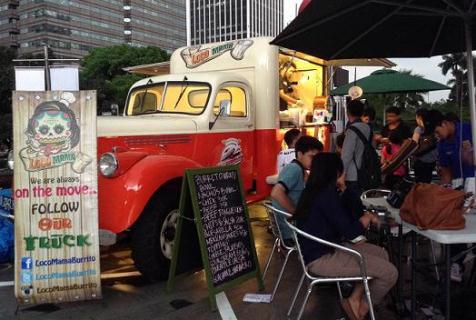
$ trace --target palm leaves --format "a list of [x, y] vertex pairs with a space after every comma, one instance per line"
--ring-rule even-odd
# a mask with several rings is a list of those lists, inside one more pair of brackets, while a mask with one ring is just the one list
[[447, 75], [450, 72], [453, 78], [448, 81], [447, 84], [452, 87], [449, 95], [449, 99], [456, 102], [458, 105], [462, 105], [463, 102], [467, 104], [468, 98], [467, 68], [466, 55], [463, 53], [452, 53], [454, 54], [443, 55], [442, 57], [443, 61], [437, 65], [442, 69], [443, 75]]
[[[422, 93], [413, 92], [406, 93], [396, 94], [391, 97], [393, 101], [392, 105], [397, 106], [403, 109], [407, 108], [407, 107], [415, 109], [419, 108], [425, 101], [424, 97]], [[419, 78], [424, 78], [422, 75], [413, 73], [412, 70], [399, 70], [399, 72], [404, 73]]]
[[442, 57], [443, 61], [437, 65], [442, 69], [442, 71], [443, 75], [447, 75], [447, 74], [450, 70], [454, 76], [455, 71], [457, 73], [461, 71], [461, 70], [465, 70], [467, 69], [466, 62], [466, 57], [464, 53], [452, 53], [454, 54], [443, 55]]

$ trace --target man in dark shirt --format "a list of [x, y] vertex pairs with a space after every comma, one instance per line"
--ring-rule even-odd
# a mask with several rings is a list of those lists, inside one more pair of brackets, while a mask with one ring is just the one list
[[392, 131], [399, 131], [399, 135], [405, 139], [412, 137], [412, 132], [410, 128], [404, 123], [400, 116], [400, 108], [396, 107], [390, 107], [386, 109], [386, 119], [387, 123], [385, 127], [382, 129], [381, 134], [380, 143], [388, 143], [388, 139]]

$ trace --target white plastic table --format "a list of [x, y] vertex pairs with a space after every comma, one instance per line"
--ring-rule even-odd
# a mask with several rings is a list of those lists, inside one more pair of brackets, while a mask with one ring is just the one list
[[445, 262], [446, 266], [445, 279], [446, 320], [450, 320], [450, 275], [451, 259], [449, 245], [453, 244], [476, 243], [476, 214], [465, 214], [465, 228], [460, 230], [421, 230], [414, 225], [401, 220], [398, 209], [391, 207], [387, 202], [385, 198], [382, 197], [378, 198], [373, 198], [363, 199], [364, 205], [383, 206], [387, 208], [398, 224], [401, 221], [402, 226], [411, 230], [412, 231], [412, 319], [415, 319], [416, 303], [416, 279], [415, 274], [416, 244], [416, 239], [415, 234], [419, 234], [442, 245], [445, 253]]
[[460, 230], [420, 230], [416, 226], [406, 222], [402, 220], [402, 225], [421, 235], [425, 236], [425, 237], [441, 244], [445, 244], [446, 245], [451, 244], [472, 243], [476, 242], [476, 214], [465, 214], [464, 216], [466, 221], [465, 228]]
[[375, 198], [366, 198], [362, 199], [363, 204], [367, 207], [384, 207], [386, 208], [388, 212], [390, 212], [392, 218], [394, 218], [396, 223], [400, 224], [401, 223], [401, 219], [399, 213], [399, 209], [394, 208], [390, 206], [384, 197], [379, 197]]
[[386, 207], [397, 223], [402, 223], [403, 226], [415, 232], [441, 244], [476, 243], [476, 214], [465, 214], [466, 225], [464, 229], [458, 230], [420, 230], [416, 226], [401, 220], [398, 209], [391, 207], [383, 196], [378, 198], [371, 198], [363, 199], [364, 206], [377, 206]]

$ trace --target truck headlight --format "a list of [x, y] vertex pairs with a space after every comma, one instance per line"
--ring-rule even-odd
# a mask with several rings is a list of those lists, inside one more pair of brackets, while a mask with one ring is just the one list
[[13, 150], [10, 150], [8, 154], [7, 160], [8, 164], [8, 166], [12, 171], [14, 168], [14, 159]]
[[111, 177], [116, 173], [118, 166], [118, 164], [116, 156], [112, 153], [105, 153], [100, 157], [99, 164], [99, 169], [100, 173], [106, 177]]

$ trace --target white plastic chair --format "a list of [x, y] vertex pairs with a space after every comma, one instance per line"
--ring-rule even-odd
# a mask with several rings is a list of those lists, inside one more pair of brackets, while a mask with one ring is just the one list
[[371, 189], [364, 191], [361, 196], [361, 198], [362, 200], [367, 198], [386, 197], [391, 193], [391, 190], [383, 189]]
[[292, 215], [286, 212], [277, 209], [268, 202], [263, 204], [267, 211], [269, 219], [272, 232], [275, 237], [274, 244], [267, 261], [265, 268], [263, 272], [263, 280], [267, 273], [272, 258], [275, 251], [279, 251], [282, 247], [286, 252], [285, 259], [282, 266], [278, 277], [273, 289], [271, 296], [271, 301], [273, 300], [278, 288], [288, 261], [291, 254], [296, 251], [296, 246], [289, 246], [285, 244], [279, 225], [276, 220], [276, 215], [281, 215], [287, 218], [291, 217]]
[[[367, 278], [365, 261], [362, 255], [355, 250], [313, 236], [305, 232], [288, 222], [287, 221], [288, 226], [292, 229], [300, 261], [304, 272], [301, 278], [289, 309], [287, 315], [289, 317], [294, 307], [295, 302], [303, 284], [304, 279], [307, 278], [310, 282], [307, 288], [307, 291], [298, 314], [297, 320], [301, 319], [303, 313], [308, 300], [314, 286], [321, 283], [336, 283], [338, 288], [339, 298], [343, 299], [340, 286], [340, 282], [363, 282], [365, 292], [369, 307], [369, 312], [371, 320], [375, 320], [375, 317], [370, 295], [370, 291], [368, 285], [368, 281], [372, 278], [368, 277]], [[319, 243], [323, 245], [331, 247], [337, 250], [346, 252], [354, 256], [359, 261], [360, 271], [360, 276], [350, 277], [324, 277], [317, 275], [311, 274], [306, 266], [301, 250], [298, 239], [298, 235]]]

